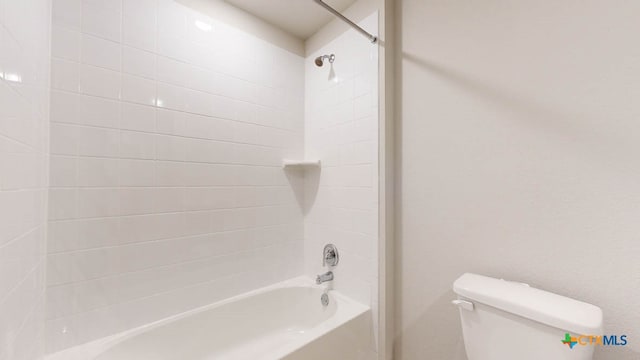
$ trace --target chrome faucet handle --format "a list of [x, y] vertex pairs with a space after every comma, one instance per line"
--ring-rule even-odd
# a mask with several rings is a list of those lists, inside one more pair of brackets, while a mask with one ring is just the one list
[[334, 244], [328, 244], [324, 246], [323, 253], [323, 266], [335, 266], [338, 264], [339, 260], [339, 256], [337, 248]]

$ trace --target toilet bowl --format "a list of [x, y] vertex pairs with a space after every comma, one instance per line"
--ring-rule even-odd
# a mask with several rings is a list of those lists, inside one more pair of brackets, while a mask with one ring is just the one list
[[466, 353], [469, 360], [592, 360], [595, 344], [588, 341], [593, 337], [602, 335], [602, 312], [599, 307], [566, 297], [530, 287], [525, 284], [497, 279], [475, 274], [467, 273], [455, 280], [453, 288], [459, 299], [452, 301], [459, 309]]

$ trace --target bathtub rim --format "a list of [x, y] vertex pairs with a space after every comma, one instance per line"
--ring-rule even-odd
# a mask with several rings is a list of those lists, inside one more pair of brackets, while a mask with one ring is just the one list
[[290, 279], [252, 290], [215, 302], [180, 313], [146, 324], [66, 349], [53, 353], [45, 355], [44, 360], [86, 360], [95, 358], [121, 343], [138, 335], [178, 320], [192, 316], [241, 300], [279, 289], [302, 287], [328, 291], [338, 304], [335, 314], [320, 323], [310, 331], [300, 341], [280, 349], [274, 354], [273, 358], [278, 359], [292, 352], [301, 348], [338, 327], [348, 323], [352, 320], [371, 311], [371, 308], [333, 289], [331, 284], [317, 285], [308, 276], [299, 276]]

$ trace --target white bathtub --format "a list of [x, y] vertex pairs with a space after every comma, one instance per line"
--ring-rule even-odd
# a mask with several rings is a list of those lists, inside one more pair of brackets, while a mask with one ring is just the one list
[[330, 302], [328, 306], [323, 306], [320, 299], [325, 286], [316, 286], [307, 278], [296, 278], [150, 324], [47, 356], [47, 360], [209, 360], [213, 359], [238, 360], [270, 360], [281, 359], [294, 360], [298, 359], [305, 360], [334, 358], [345, 360], [373, 360], [371, 349], [371, 316], [369, 308], [346, 297], [335, 291], [329, 291]]

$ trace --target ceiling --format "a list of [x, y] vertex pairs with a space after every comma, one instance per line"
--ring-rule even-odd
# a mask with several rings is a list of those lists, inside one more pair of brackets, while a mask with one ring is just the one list
[[[232, 5], [256, 16], [271, 24], [276, 26], [293, 35], [304, 40], [308, 38], [332, 20], [335, 17], [329, 13], [324, 9], [312, 0], [223, 0]], [[339, 11], [343, 11], [357, 0], [325, 0], [325, 2]]]

